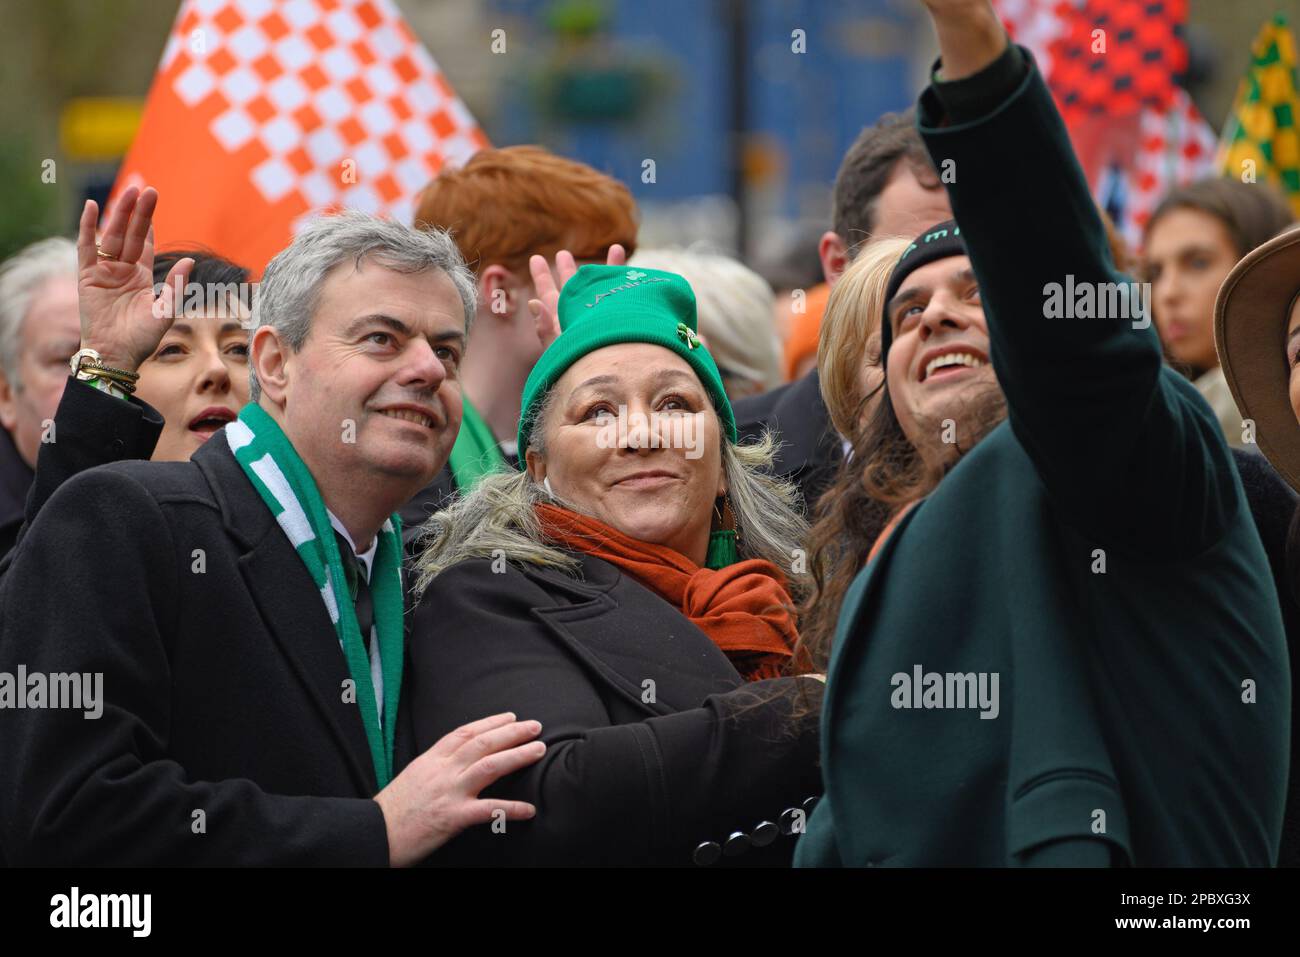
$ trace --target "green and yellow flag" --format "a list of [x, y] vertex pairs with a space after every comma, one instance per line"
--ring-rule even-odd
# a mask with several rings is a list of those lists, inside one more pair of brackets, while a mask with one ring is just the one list
[[1297, 83], [1295, 43], [1283, 16], [1279, 14], [1263, 26], [1252, 48], [1252, 60], [1243, 79], [1220, 141], [1220, 168], [1223, 175], [1250, 181], [1272, 182], [1288, 199], [1295, 214], [1300, 218], [1300, 88]]

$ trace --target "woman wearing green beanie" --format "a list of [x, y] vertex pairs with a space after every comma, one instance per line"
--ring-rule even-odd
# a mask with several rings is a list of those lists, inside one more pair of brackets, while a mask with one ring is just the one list
[[537, 363], [523, 391], [519, 446], [527, 471], [489, 476], [467, 497], [431, 517], [425, 528], [428, 545], [416, 567], [421, 598], [412, 620], [410, 711], [416, 751], [491, 706], [540, 719], [548, 751], [542, 762], [499, 783], [499, 794], [535, 801], [539, 812], [532, 821], [473, 828], [440, 850], [437, 864], [599, 865], [789, 863], [793, 842], [820, 788], [816, 762], [820, 682], [796, 676], [794, 607], [806, 587], [800, 543], [807, 528], [793, 506], [794, 490], [766, 474], [773, 444], [737, 446], [734, 419], [716, 365], [696, 331], [695, 297], [685, 279], [657, 270], [588, 264], [565, 283], [556, 306], [561, 332]]

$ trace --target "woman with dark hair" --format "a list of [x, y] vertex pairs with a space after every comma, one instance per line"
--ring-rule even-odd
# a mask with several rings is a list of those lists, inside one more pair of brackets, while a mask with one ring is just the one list
[[1239, 259], [1286, 228], [1294, 219], [1287, 204], [1268, 184], [1246, 184], [1230, 178], [1205, 179], [1171, 191], [1156, 208], [1145, 229], [1142, 272], [1151, 285], [1151, 303], [1157, 329], [1171, 364], [1190, 379], [1211, 406], [1230, 445], [1244, 448], [1254, 441], [1234, 403], [1219, 364], [1214, 337], [1214, 304], [1221, 283]]
[[151, 355], [140, 365], [136, 396], [160, 412], [165, 423], [152, 457], [156, 460], [185, 460], [222, 426], [236, 418], [238, 410], [248, 401], [248, 322], [250, 314], [248, 271], [205, 250], [158, 253], [152, 266], [154, 284], [163, 284], [172, 266], [186, 258], [194, 262], [177, 302], [177, 315]]
[[184, 461], [237, 413], [249, 398], [247, 327], [251, 308], [247, 270], [204, 249], [154, 253], [151, 232], [146, 242], [127, 245], [121, 239], [138, 201], [148, 222], [158, 199], [155, 191], [129, 189], [103, 224], [103, 236], [117, 236], [123, 253], [108, 257], [94, 242], [98, 208], [91, 202], [83, 212], [78, 268], [82, 348], [76, 353], [53, 422], [57, 441], [42, 444], [31, 494], [27, 498], [20, 538], [57, 487], [82, 470], [120, 460]]

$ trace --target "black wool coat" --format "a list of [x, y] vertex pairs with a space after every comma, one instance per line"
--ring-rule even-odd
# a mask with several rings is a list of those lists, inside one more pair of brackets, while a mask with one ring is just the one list
[[407, 556], [414, 557], [421, 551], [420, 542], [422, 525], [433, 513], [451, 504], [457, 494], [457, 488], [449, 468], [445, 464], [431, 482], [398, 511], [402, 526], [402, 537]]
[[[107, 394], [82, 381], [69, 376], [54, 419], [53, 441], [41, 445], [35, 474], [12, 452], [14, 460], [25, 470], [21, 497], [12, 502], [0, 491], [0, 574], [1, 576], [9, 565], [5, 559], [23, 537], [43, 505], [63, 483], [76, 474], [96, 466], [124, 460], [150, 459], [164, 425], [161, 415], [151, 406], [137, 399], [123, 400]], [[6, 462], [7, 453], [13, 448], [6, 435], [0, 435], [0, 472], [13, 476], [23, 475]], [[0, 478], [0, 487], [6, 484], [5, 478]]]
[[10, 434], [0, 427], [0, 560], [13, 548], [23, 519], [25, 501], [34, 476], [32, 470], [20, 456]]
[[832, 485], [843, 457], [842, 442], [831, 422], [821, 393], [818, 371], [814, 369], [798, 380], [763, 394], [739, 400], [734, 407], [738, 433], [742, 442], [755, 439], [765, 431], [772, 431], [780, 443], [773, 465], [773, 473], [797, 486], [807, 512], [812, 513], [819, 497]]
[[806, 677], [745, 683], [719, 648], [673, 606], [602, 559], [581, 555], [581, 575], [488, 559], [463, 562], [436, 577], [413, 611], [406, 702], [417, 748], [422, 749], [465, 722], [503, 710], [541, 721], [548, 752], [540, 762], [507, 778], [486, 793], [534, 802], [539, 814], [529, 822], [507, 822], [503, 834], [486, 827], [466, 831], [435, 854], [432, 863], [456, 865], [689, 865], [707, 859], [732, 838], [727, 864], [787, 864], [794, 842], [772, 825], [794, 826], [791, 812], [820, 793], [816, 741], [822, 684]]
[[68, 478], [38, 512], [0, 584], [0, 672], [102, 673], [102, 717], [87, 720], [82, 710], [0, 708], [0, 843], [12, 865], [387, 865], [385, 820], [372, 797], [378, 788], [359, 711], [341, 692], [349, 671], [320, 595], [300, 559], [219, 434], [184, 463], [119, 462]]

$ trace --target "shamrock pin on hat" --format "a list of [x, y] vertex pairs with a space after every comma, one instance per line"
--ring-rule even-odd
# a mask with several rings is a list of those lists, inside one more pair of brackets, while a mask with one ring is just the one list
[[524, 455], [541, 399], [570, 366], [590, 352], [612, 345], [635, 342], [659, 345], [681, 356], [693, 369], [712, 401], [728, 438], [734, 443], [737, 437], [733, 411], [716, 364], [697, 334], [696, 300], [688, 282], [679, 274], [658, 270], [602, 265], [584, 265], [563, 285], [557, 309], [562, 334], [547, 348], [530, 373], [523, 390], [518, 441], [519, 455]]

